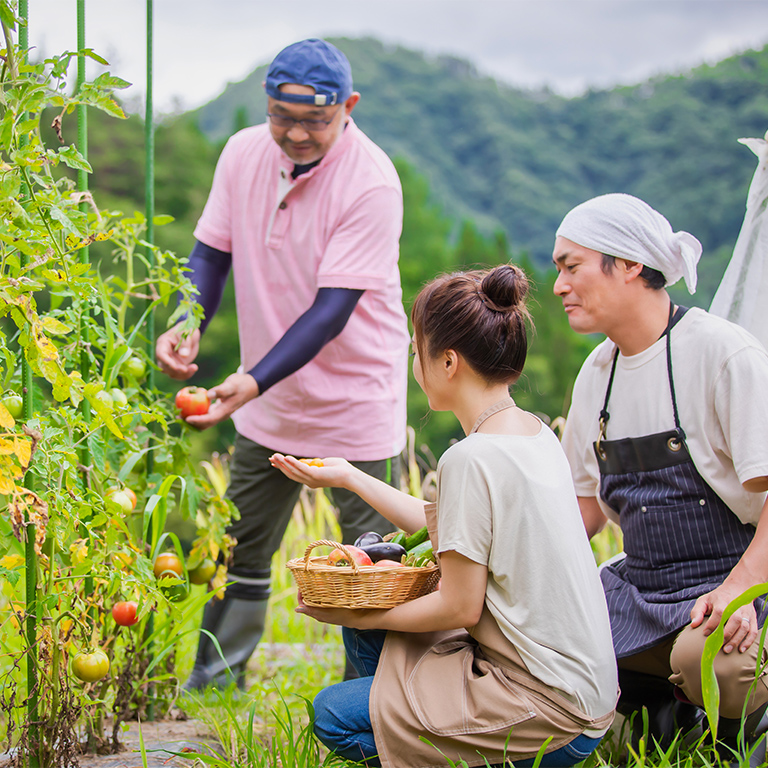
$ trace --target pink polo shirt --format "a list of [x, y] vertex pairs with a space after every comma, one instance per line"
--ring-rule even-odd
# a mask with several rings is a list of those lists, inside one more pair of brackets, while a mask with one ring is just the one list
[[250, 370], [312, 304], [320, 287], [359, 289], [364, 291], [344, 330], [303, 367], [239, 409], [232, 417], [239, 433], [273, 450], [302, 457], [338, 456], [357, 461], [379, 460], [398, 454], [405, 444], [408, 331], [403, 305], [398, 263], [402, 216], [402, 194], [399, 179], [390, 159], [349, 120], [346, 129], [317, 166], [292, 181], [293, 163], [273, 141], [266, 123], [242, 130], [229, 139], [218, 162], [210, 195], [194, 233], [197, 239], [213, 248], [232, 253], [242, 370]]

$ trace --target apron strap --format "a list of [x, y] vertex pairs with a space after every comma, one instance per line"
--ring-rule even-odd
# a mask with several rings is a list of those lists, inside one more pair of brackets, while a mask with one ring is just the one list
[[[671, 330], [684, 315], [688, 311], [687, 307], [679, 306], [674, 310], [674, 303], [670, 300], [668, 323], [660, 339], [666, 337], [667, 368], [675, 425], [681, 440], [686, 440], [685, 433], [681, 427], [673, 379], [671, 351]], [[618, 346], [614, 354], [603, 406], [600, 412], [598, 437], [595, 445], [599, 449], [601, 441], [605, 439], [607, 424], [610, 418], [608, 407], [616, 369], [619, 352]]]
[[473, 426], [469, 434], [476, 432], [485, 420], [496, 413], [509, 408], [516, 407], [514, 400], [509, 396], [494, 404], [480, 414]]

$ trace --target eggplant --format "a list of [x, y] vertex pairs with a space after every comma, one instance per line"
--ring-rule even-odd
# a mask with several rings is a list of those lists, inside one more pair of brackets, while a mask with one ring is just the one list
[[378, 532], [370, 531], [360, 535], [354, 543], [355, 546], [361, 549], [364, 549], [366, 545], [369, 545], [382, 542], [383, 538]]
[[406, 552], [404, 547], [396, 543], [380, 541], [359, 547], [369, 555], [369, 556], [374, 563], [384, 559], [388, 559], [396, 561], [400, 561], [402, 557]]

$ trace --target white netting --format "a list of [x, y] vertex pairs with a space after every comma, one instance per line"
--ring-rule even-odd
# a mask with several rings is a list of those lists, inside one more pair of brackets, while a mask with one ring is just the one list
[[710, 312], [739, 324], [758, 338], [768, 348], [768, 131], [763, 139], [739, 139], [758, 156], [758, 165], [749, 189], [745, 218], [730, 262], [711, 304]]

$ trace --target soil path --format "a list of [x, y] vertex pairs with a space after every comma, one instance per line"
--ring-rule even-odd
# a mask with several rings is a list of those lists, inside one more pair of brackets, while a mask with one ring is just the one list
[[[207, 740], [204, 727], [198, 721], [165, 721], [142, 723], [132, 722], [128, 724], [128, 729], [120, 733], [120, 740], [123, 750], [117, 754], [109, 755], [82, 755], [78, 757], [79, 768], [143, 768], [144, 764], [141, 752], [141, 738], [143, 738], [147, 761], [146, 768], [174, 768], [191, 765], [191, 761], [174, 755], [187, 749], [199, 752], [203, 751]], [[6, 768], [11, 764], [7, 754], [0, 754], [0, 768]]]

